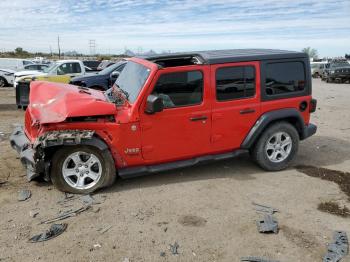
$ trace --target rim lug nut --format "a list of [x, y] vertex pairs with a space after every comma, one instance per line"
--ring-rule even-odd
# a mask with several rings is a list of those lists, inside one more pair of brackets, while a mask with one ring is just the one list
[[89, 171], [86, 171], [86, 174], [89, 174]]

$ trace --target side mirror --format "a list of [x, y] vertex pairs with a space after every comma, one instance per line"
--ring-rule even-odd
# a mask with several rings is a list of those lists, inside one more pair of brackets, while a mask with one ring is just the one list
[[113, 71], [110, 76], [110, 78], [115, 79], [117, 79], [119, 77], [120, 73], [119, 71]]
[[145, 112], [148, 114], [154, 114], [154, 113], [163, 111], [164, 108], [163, 99], [157, 96], [153, 95], [149, 95], [147, 98], [146, 108]]

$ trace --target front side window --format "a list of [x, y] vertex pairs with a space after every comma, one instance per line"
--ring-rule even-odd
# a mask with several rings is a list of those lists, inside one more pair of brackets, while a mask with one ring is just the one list
[[61, 65], [60, 65], [57, 71], [58, 76], [59, 75], [72, 74], [77, 73], [81, 73], [80, 63], [65, 63]]
[[178, 72], [174, 73], [162, 74], [159, 78], [153, 90], [152, 94], [156, 95], [162, 98], [165, 108], [170, 108], [186, 106], [194, 105], [202, 103], [203, 91], [203, 75], [201, 71], [191, 71], [189, 72]]
[[216, 96], [218, 101], [223, 101], [253, 97], [255, 94], [255, 68], [252, 66], [236, 66], [234, 67], [225, 67], [217, 69], [216, 74]]
[[299, 92], [304, 90], [306, 85], [304, 63], [296, 61], [294, 62], [282, 62], [270, 63], [267, 65], [266, 78], [265, 87], [266, 85], [266, 94], [269, 96], [294, 92]]

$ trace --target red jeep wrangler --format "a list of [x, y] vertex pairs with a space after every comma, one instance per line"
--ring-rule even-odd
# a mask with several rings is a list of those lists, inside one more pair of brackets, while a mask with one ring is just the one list
[[197, 163], [223, 159], [235, 156], [243, 152], [249, 152], [254, 160], [265, 170], [273, 171], [285, 169], [297, 153], [299, 141], [316, 133], [316, 126], [309, 123], [310, 113], [315, 111], [317, 101], [311, 98], [311, 79], [309, 57], [304, 53], [276, 50], [253, 49], [255, 50], [231, 50], [179, 53], [162, 55], [152, 57], [128, 59], [127, 63], [112, 89], [104, 92], [63, 84], [35, 81], [31, 83], [30, 103], [25, 116], [25, 128], [17, 127], [11, 137], [11, 144], [20, 154], [21, 162], [26, 166], [28, 181], [40, 176], [47, 180], [51, 180], [56, 187], [63, 191], [75, 193], [89, 193], [99, 188], [112, 185], [117, 174], [121, 177], [130, 177], [193, 165]]

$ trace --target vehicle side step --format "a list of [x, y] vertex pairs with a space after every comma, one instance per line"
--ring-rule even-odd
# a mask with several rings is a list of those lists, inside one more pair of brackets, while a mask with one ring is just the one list
[[222, 160], [235, 157], [241, 154], [248, 152], [247, 150], [243, 150], [239, 149], [232, 152], [221, 154], [206, 155], [195, 158], [167, 163], [155, 165], [134, 167], [119, 169], [118, 173], [120, 177], [125, 178], [130, 178], [150, 174], [161, 172], [169, 170], [187, 167], [210, 162], [215, 161]]

